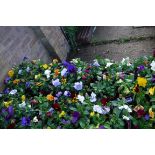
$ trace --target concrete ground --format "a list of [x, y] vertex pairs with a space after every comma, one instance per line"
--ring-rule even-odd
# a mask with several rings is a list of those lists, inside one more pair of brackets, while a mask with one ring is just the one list
[[155, 48], [155, 27], [142, 27], [122, 26], [111, 26], [107, 27], [101, 26], [103, 27], [97, 27], [95, 32], [92, 38], [91, 44], [80, 48], [79, 52], [75, 53], [71, 55], [71, 58], [80, 58], [85, 61], [90, 62], [98, 56], [100, 56], [104, 58], [109, 58], [118, 61], [122, 60], [122, 58], [129, 57], [132, 59], [147, 55], [152, 55], [152, 52]]

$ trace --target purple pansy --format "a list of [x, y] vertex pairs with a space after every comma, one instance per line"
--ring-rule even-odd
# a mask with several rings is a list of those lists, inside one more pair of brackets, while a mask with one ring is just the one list
[[60, 90], [56, 95], [56, 97], [60, 97], [62, 94], [62, 92]]
[[10, 91], [9, 88], [7, 88], [3, 90], [4, 95], [5, 94], [9, 94]]
[[30, 82], [26, 82], [25, 85], [26, 88], [29, 88], [31, 84]]
[[12, 79], [10, 77], [6, 77], [4, 81], [4, 84], [6, 84]]
[[75, 73], [76, 72], [76, 68], [75, 65], [72, 64], [66, 61], [64, 61], [63, 64], [67, 69], [68, 72], [71, 73]]
[[152, 75], [152, 80], [151, 78], [152, 83], [155, 83], [155, 75]]
[[63, 118], [62, 122], [65, 126], [66, 125], [70, 124], [70, 120], [64, 120]]
[[21, 121], [21, 125], [24, 126], [29, 126], [30, 124], [30, 118], [28, 117], [22, 117]]
[[138, 71], [143, 71], [145, 68], [145, 66], [143, 65], [141, 65], [137, 67]]
[[125, 98], [125, 99], [127, 103], [132, 103], [133, 102], [133, 98], [132, 97], [129, 97]]
[[74, 113], [73, 111], [72, 118], [72, 123], [75, 124], [78, 120], [80, 116], [80, 113], [76, 111]]
[[64, 94], [64, 96], [68, 96], [67, 97], [71, 96], [71, 93], [69, 91], [65, 91]]
[[150, 119], [149, 114], [146, 114], [144, 117], [145, 120], [149, 120]]
[[7, 110], [8, 110], [9, 115], [12, 116], [14, 115], [14, 111], [13, 106], [9, 106]]
[[104, 129], [106, 128], [102, 125], [100, 125], [98, 129]]

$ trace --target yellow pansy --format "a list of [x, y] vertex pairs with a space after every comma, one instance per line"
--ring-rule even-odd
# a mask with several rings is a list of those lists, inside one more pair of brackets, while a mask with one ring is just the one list
[[21, 99], [23, 103], [26, 99], [26, 96], [24, 95], [23, 96], [22, 94]]
[[90, 115], [92, 118], [95, 114], [95, 112], [91, 112]]
[[41, 82], [37, 82], [36, 85], [37, 86], [42, 86], [42, 83]]
[[53, 59], [53, 63], [55, 64], [58, 63], [58, 59]]
[[76, 103], [78, 101], [77, 98], [78, 97], [74, 97], [72, 100], [73, 103]]
[[63, 79], [61, 80], [62, 84], [65, 84], [67, 80], [65, 79]]
[[140, 77], [138, 77], [137, 80], [139, 86], [146, 87], [147, 82], [146, 78]]
[[12, 70], [8, 71], [8, 75], [9, 77], [13, 77], [14, 76], [14, 72], [15, 71]]
[[48, 66], [49, 65], [45, 64], [41, 66], [45, 69], [49, 68], [48, 67]]
[[152, 95], [154, 95], [155, 87], [151, 87], [149, 90], [149, 94]]
[[66, 114], [63, 110], [59, 115], [60, 118], [65, 116]]
[[47, 100], [52, 101], [54, 100], [54, 95], [53, 97], [50, 93], [48, 96], [47, 94], [47, 98], [46, 96]]
[[35, 75], [35, 79], [37, 79], [41, 77], [41, 74], [37, 74], [39, 75]]
[[8, 101], [3, 103], [5, 107], [9, 108], [8, 107], [12, 104], [12, 101]]
[[13, 82], [15, 84], [17, 84], [21, 81], [19, 79], [15, 79]]
[[154, 111], [153, 113], [152, 108], [150, 108], [149, 111], [149, 116], [152, 118], [154, 118]]

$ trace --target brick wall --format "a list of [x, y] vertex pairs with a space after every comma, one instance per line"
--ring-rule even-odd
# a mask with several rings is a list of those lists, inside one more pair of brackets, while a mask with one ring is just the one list
[[[25, 56], [29, 58], [31, 60], [36, 59], [40, 59], [44, 62], [48, 62], [52, 59], [50, 58], [55, 58], [58, 54], [61, 60], [62, 60], [66, 59], [69, 48], [68, 44], [63, 35], [59, 27], [41, 27], [41, 29], [47, 38], [44, 38], [51, 48], [53, 48], [48, 51], [49, 49], [39, 36], [37, 36], [33, 29], [30, 27], [15, 27], [9, 26], [11, 27], [0, 27], [0, 72], [1, 70], [0, 79], [0, 88], [1, 90], [3, 80], [6, 75], [8, 70], [14, 65], [16, 65], [22, 62], [22, 61]], [[57, 54], [53, 53], [57, 50]]]

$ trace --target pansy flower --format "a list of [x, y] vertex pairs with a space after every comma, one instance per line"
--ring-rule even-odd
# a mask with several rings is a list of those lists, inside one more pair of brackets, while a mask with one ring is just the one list
[[80, 82], [75, 82], [74, 84], [74, 88], [77, 90], [82, 90], [83, 86], [83, 84], [80, 80]]
[[142, 77], [138, 77], [137, 79], [138, 85], [142, 87], [146, 87], [147, 82], [146, 78]]
[[82, 103], [84, 103], [85, 97], [79, 94], [77, 97], [78, 100]]
[[13, 90], [12, 90], [8, 93], [11, 95], [15, 95], [17, 92], [17, 90], [15, 89]]
[[101, 101], [102, 105], [105, 106], [106, 106], [107, 102], [108, 104], [108, 99], [106, 98], [102, 98]]
[[58, 103], [54, 103], [52, 106], [54, 109], [60, 111], [61, 109], [59, 104]]
[[155, 71], [155, 61], [152, 61], [150, 65], [151, 66], [151, 70]]
[[31, 121], [29, 117], [22, 117], [21, 122], [21, 126], [26, 127], [24, 126], [29, 126], [30, 125], [30, 121]]
[[52, 80], [52, 84], [56, 87], [61, 85], [61, 81], [60, 83], [59, 79], [55, 79], [57, 80]]
[[71, 120], [74, 125], [77, 121], [78, 121], [80, 117], [80, 113], [76, 111], [74, 111], [72, 115], [72, 120]]
[[97, 98], [96, 100], [96, 94], [93, 92], [92, 91], [90, 98], [91, 103], [92, 102], [96, 102]]
[[76, 68], [75, 65], [72, 64], [66, 61], [64, 61], [63, 64], [67, 69], [68, 72], [71, 73], [75, 73], [76, 72]]
[[145, 68], [145, 66], [143, 65], [138, 66], [137, 68], [139, 72], [144, 70]]
[[4, 80], [4, 84], [6, 84], [12, 79], [10, 77], [6, 77]]

